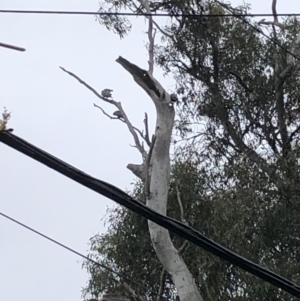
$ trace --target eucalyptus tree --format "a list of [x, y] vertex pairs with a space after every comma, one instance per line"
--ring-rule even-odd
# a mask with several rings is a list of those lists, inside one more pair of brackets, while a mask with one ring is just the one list
[[[234, 8], [219, 1], [206, 1], [180, 0], [158, 1], [107, 0], [101, 4], [100, 11], [120, 12], [125, 9], [138, 13], [145, 13], [148, 21], [148, 38], [149, 70], [144, 70], [120, 56], [116, 61], [131, 74], [134, 80], [148, 95], [156, 106], [157, 117], [154, 137], [149, 137], [147, 115], [145, 115], [145, 132], [140, 131], [132, 125], [121, 105], [105, 93], [101, 95], [76, 75], [64, 69], [63, 70], [79, 80], [101, 99], [115, 106], [118, 113], [111, 116], [101, 109], [105, 115], [119, 120], [127, 126], [142, 157], [142, 164], [131, 164], [127, 166], [139, 179], [132, 194], [151, 208], [163, 214], [168, 214], [184, 221], [195, 227], [211, 238], [246, 257], [294, 281], [299, 281], [299, 182], [299, 66], [300, 23], [297, 18], [277, 19], [276, 0], [272, 1], [273, 20], [256, 22], [246, 16], [250, 6], [245, 5]], [[137, 300], [175, 300], [179, 297], [181, 301], [206, 300], [286, 300], [291, 298], [275, 288], [179, 239], [153, 223], [146, 221], [121, 207], [109, 212], [110, 227], [108, 233], [91, 239], [91, 257], [101, 261], [119, 273], [126, 274], [131, 280], [127, 281], [88, 262], [84, 264], [92, 277], [84, 293], [96, 295], [105, 291], [127, 294]], [[126, 17], [111, 15], [98, 15], [99, 22], [122, 37], [129, 33], [131, 25]], [[155, 64], [163, 69], [165, 73], [173, 75], [177, 86], [171, 96], [153, 76], [153, 69]], [[167, 13], [170, 17], [168, 24], [161, 24], [150, 15], [160, 12]], [[177, 147], [173, 164], [170, 164], [170, 146], [173, 142]], [[155, 32], [160, 39], [159, 43], [155, 42]], [[225, 16], [228, 11], [237, 16]]]

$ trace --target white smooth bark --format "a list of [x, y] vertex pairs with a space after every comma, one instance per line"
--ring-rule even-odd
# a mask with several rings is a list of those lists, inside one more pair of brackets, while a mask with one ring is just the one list
[[[166, 216], [169, 186], [170, 172], [170, 157], [169, 152], [172, 132], [175, 114], [174, 107], [171, 101], [170, 96], [158, 82], [153, 77], [150, 73], [142, 69], [120, 57], [117, 60], [133, 77], [137, 84], [139, 84], [152, 99], [156, 107], [157, 116], [155, 132], [155, 141], [151, 158], [150, 191], [150, 195], [147, 201], [147, 206], [152, 209]], [[203, 300], [199, 292], [192, 275], [188, 269], [184, 261], [177, 250], [174, 246], [170, 238], [168, 230], [148, 220], [150, 234], [153, 246], [160, 261], [167, 272], [171, 275], [177, 290], [179, 297], [181, 301], [201, 301]]]

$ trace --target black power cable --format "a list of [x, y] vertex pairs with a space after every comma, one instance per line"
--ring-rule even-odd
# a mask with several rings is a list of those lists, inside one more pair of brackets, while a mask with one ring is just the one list
[[300, 287], [296, 284], [246, 259], [218, 244], [208, 238], [196, 230], [175, 219], [160, 214], [137, 201], [118, 188], [110, 184], [92, 177], [53, 156], [22, 139], [14, 135], [9, 131], [2, 131], [0, 134], [0, 141], [20, 152], [51, 168], [77, 182], [131, 210], [165, 228], [211, 253], [231, 263], [287, 292], [295, 296], [300, 298]]

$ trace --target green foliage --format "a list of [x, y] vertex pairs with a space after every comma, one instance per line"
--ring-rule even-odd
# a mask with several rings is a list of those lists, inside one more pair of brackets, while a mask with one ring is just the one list
[[[107, 15], [103, 14], [102, 16], [101, 14], [96, 16], [96, 20], [102, 25], [104, 25], [107, 29], [112, 31], [120, 36], [120, 38], [123, 38], [130, 32], [131, 28], [131, 24], [127, 18], [117, 15]], [[131, 1], [123, 0], [119, 1], [113, 0], [105, 0], [104, 2], [100, 2], [100, 6], [98, 10], [99, 13], [107, 12], [112, 13], [117, 13], [121, 11], [122, 9], [127, 7], [127, 3]]]
[[[181, 101], [178, 105], [175, 131], [184, 141], [177, 144], [177, 151], [173, 161], [169, 194], [168, 215], [180, 220], [181, 213], [177, 197], [176, 184], [179, 189], [186, 218], [189, 224], [210, 238], [249, 259], [299, 284], [300, 256], [300, 181], [299, 166], [300, 152], [299, 141], [300, 117], [299, 62], [291, 60], [285, 50], [264, 37], [254, 27], [260, 26], [248, 18], [223, 17], [195, 19], [178, 16], [173, 18], [163, 29], [164, 33], [160, 44], [156, 46], [156, 62], [165, 72], [173, 75], [177, 83], [176, 91]], [[159, 292], [162, 267], [155, 254], [149, 237], [146, 220], [120, 207], [108, 213], [109, 230], [106, 234], [94, 237], [91, 241], [91, 256], [147, 287], [143, 289], [132, 283], [128, 283], [135, 291], [151, 300], [157, 300], [151, 292]], [[204, 300], [294, 300], [291, 296], [190, 244], [182, 255], [194, 277]], [[167, 12], [171, 14], [226, 14], [226, 9], [213, 1], [204, 9], [198, 0], [151, 1], [150, 6], [153, 12]], [[98, 268], [86, 261], [84, 266], [92, 276], [85, 291], [86, 295], [107, 289], [125, 292], [120, 279]], [[293, 46], [296, 36], [300, 31], [300, 21], [296, 17], [283, 20], [284, 30], [268, 28], [270, 37], [279, 44], [300, 56], [298, 48]], [[164, 296], [169, 300], [175, 300], [174, 287], [171, 278], [167, 275], [163, 278]], [[125, 8], [138, 11], [133, 1], [106, 2], [116, 9]], [[131, 194], [137, 199], [144, 201], [143, 186], [137, 181]], [[178, 249], [184, 242], [170, 233], [174, 244]], [[236, 13], [247, 13], [250, 7], [246, 5], [234, 9]], [[119, 22], [125, 27], [120, 32], [127, 32], [126, 23]]]

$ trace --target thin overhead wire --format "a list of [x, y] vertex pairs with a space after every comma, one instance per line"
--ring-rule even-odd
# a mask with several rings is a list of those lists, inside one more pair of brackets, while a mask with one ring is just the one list
[[[141, 284], [130, 279], [130, 277], [124, 274], [120, 273], [105, 265], [100, 263], [77, 251], [73, 249], [42, 233], [32, 228], [13, 218], [1, 212], [0, 211], [0, 215], [9, 220], [25, 228], [38, 235], [67, 250], [79, 256], [88, 261], [89, 261], [113, 274], [114, 274], [130, 283], [132, 283], [147, 291], [149, 291], [150, 290], [148, 288]], [[152, 291], [150, 291], [152, 293], [159, 296], [159, 294]]]
[[[290, 51], [275, 40], [271, 38], [260, 29], [253, 25], [243, 18], [248, 17], [273, 17], [274, 15], [270, 13], [241, 14], [237, 14], [233, 12], [227, 5], [217, 0], [214, 1], [230, 12], [230, 14], [179, 14], [157, 13], [152, 14], [140, 12], [135, 13], [131, 12], [103, 12], [95, 11], [97, 12], [89, 11], [74, 11], [36, 10], [0, 10], [0, 13], [13, 14], [29, 14], [64, 15], [87, 15], [110, 16], [130, 16], [141, 17], [139, 16], [148, 17], [150, 16], [155, 17], [183, 17], [193, 19], [209, 18], [232, 17], [236, 17], [246, 23], [258, 32], [295, 58], [300, 61], [300, 57], [297, 56]], [[300, 13], [284, 13], [282, 14], [277, 14], [278, 17], [299, 17]]]
[[[269, 13], [240, 14], [225, 14], [227, 15], [221, 14], [197, 14], [193, 15], [189, 14], [179, 14], [157, 13], [152, 14], [139, 12], [135, 13], [131, 12], [110, 12], [88, 11], [67, 11], [45, 10], [6, 10], [1, 8], [0, 13], [17, 14], [41, 14], [64, 15], [91, 15], [124, 16], [141, 16], [164, 17], [177, 17], [196, 18], [211, 17], [209, 18], [226, 17], [234, 17], [238, 16], [245, 17], [273, 17], [273, 14]], [[277, 14], [278, 17], [290, 17], [294, 16], [295, 17], [300, 16], [300, 13], [285, 13], [281, 14]]]
[[246, 259], [222, 246], [208, 238], [195, 229], [177, 220], [158, 213], [133, 198], [120, 189], [106, 182], [97, 179], [79, 170], [31, 144], [24, 140], [14, 135], [9, 130], [0, 132], [0, 141], [5, 144], [58, 172], [88, 188], [110, 199], [161, 226], [207, 251], [232, 264], [237, 266], [271, 284], [299, 298], [300, 298], [300, 286], [279, 275], [268, 270]]

